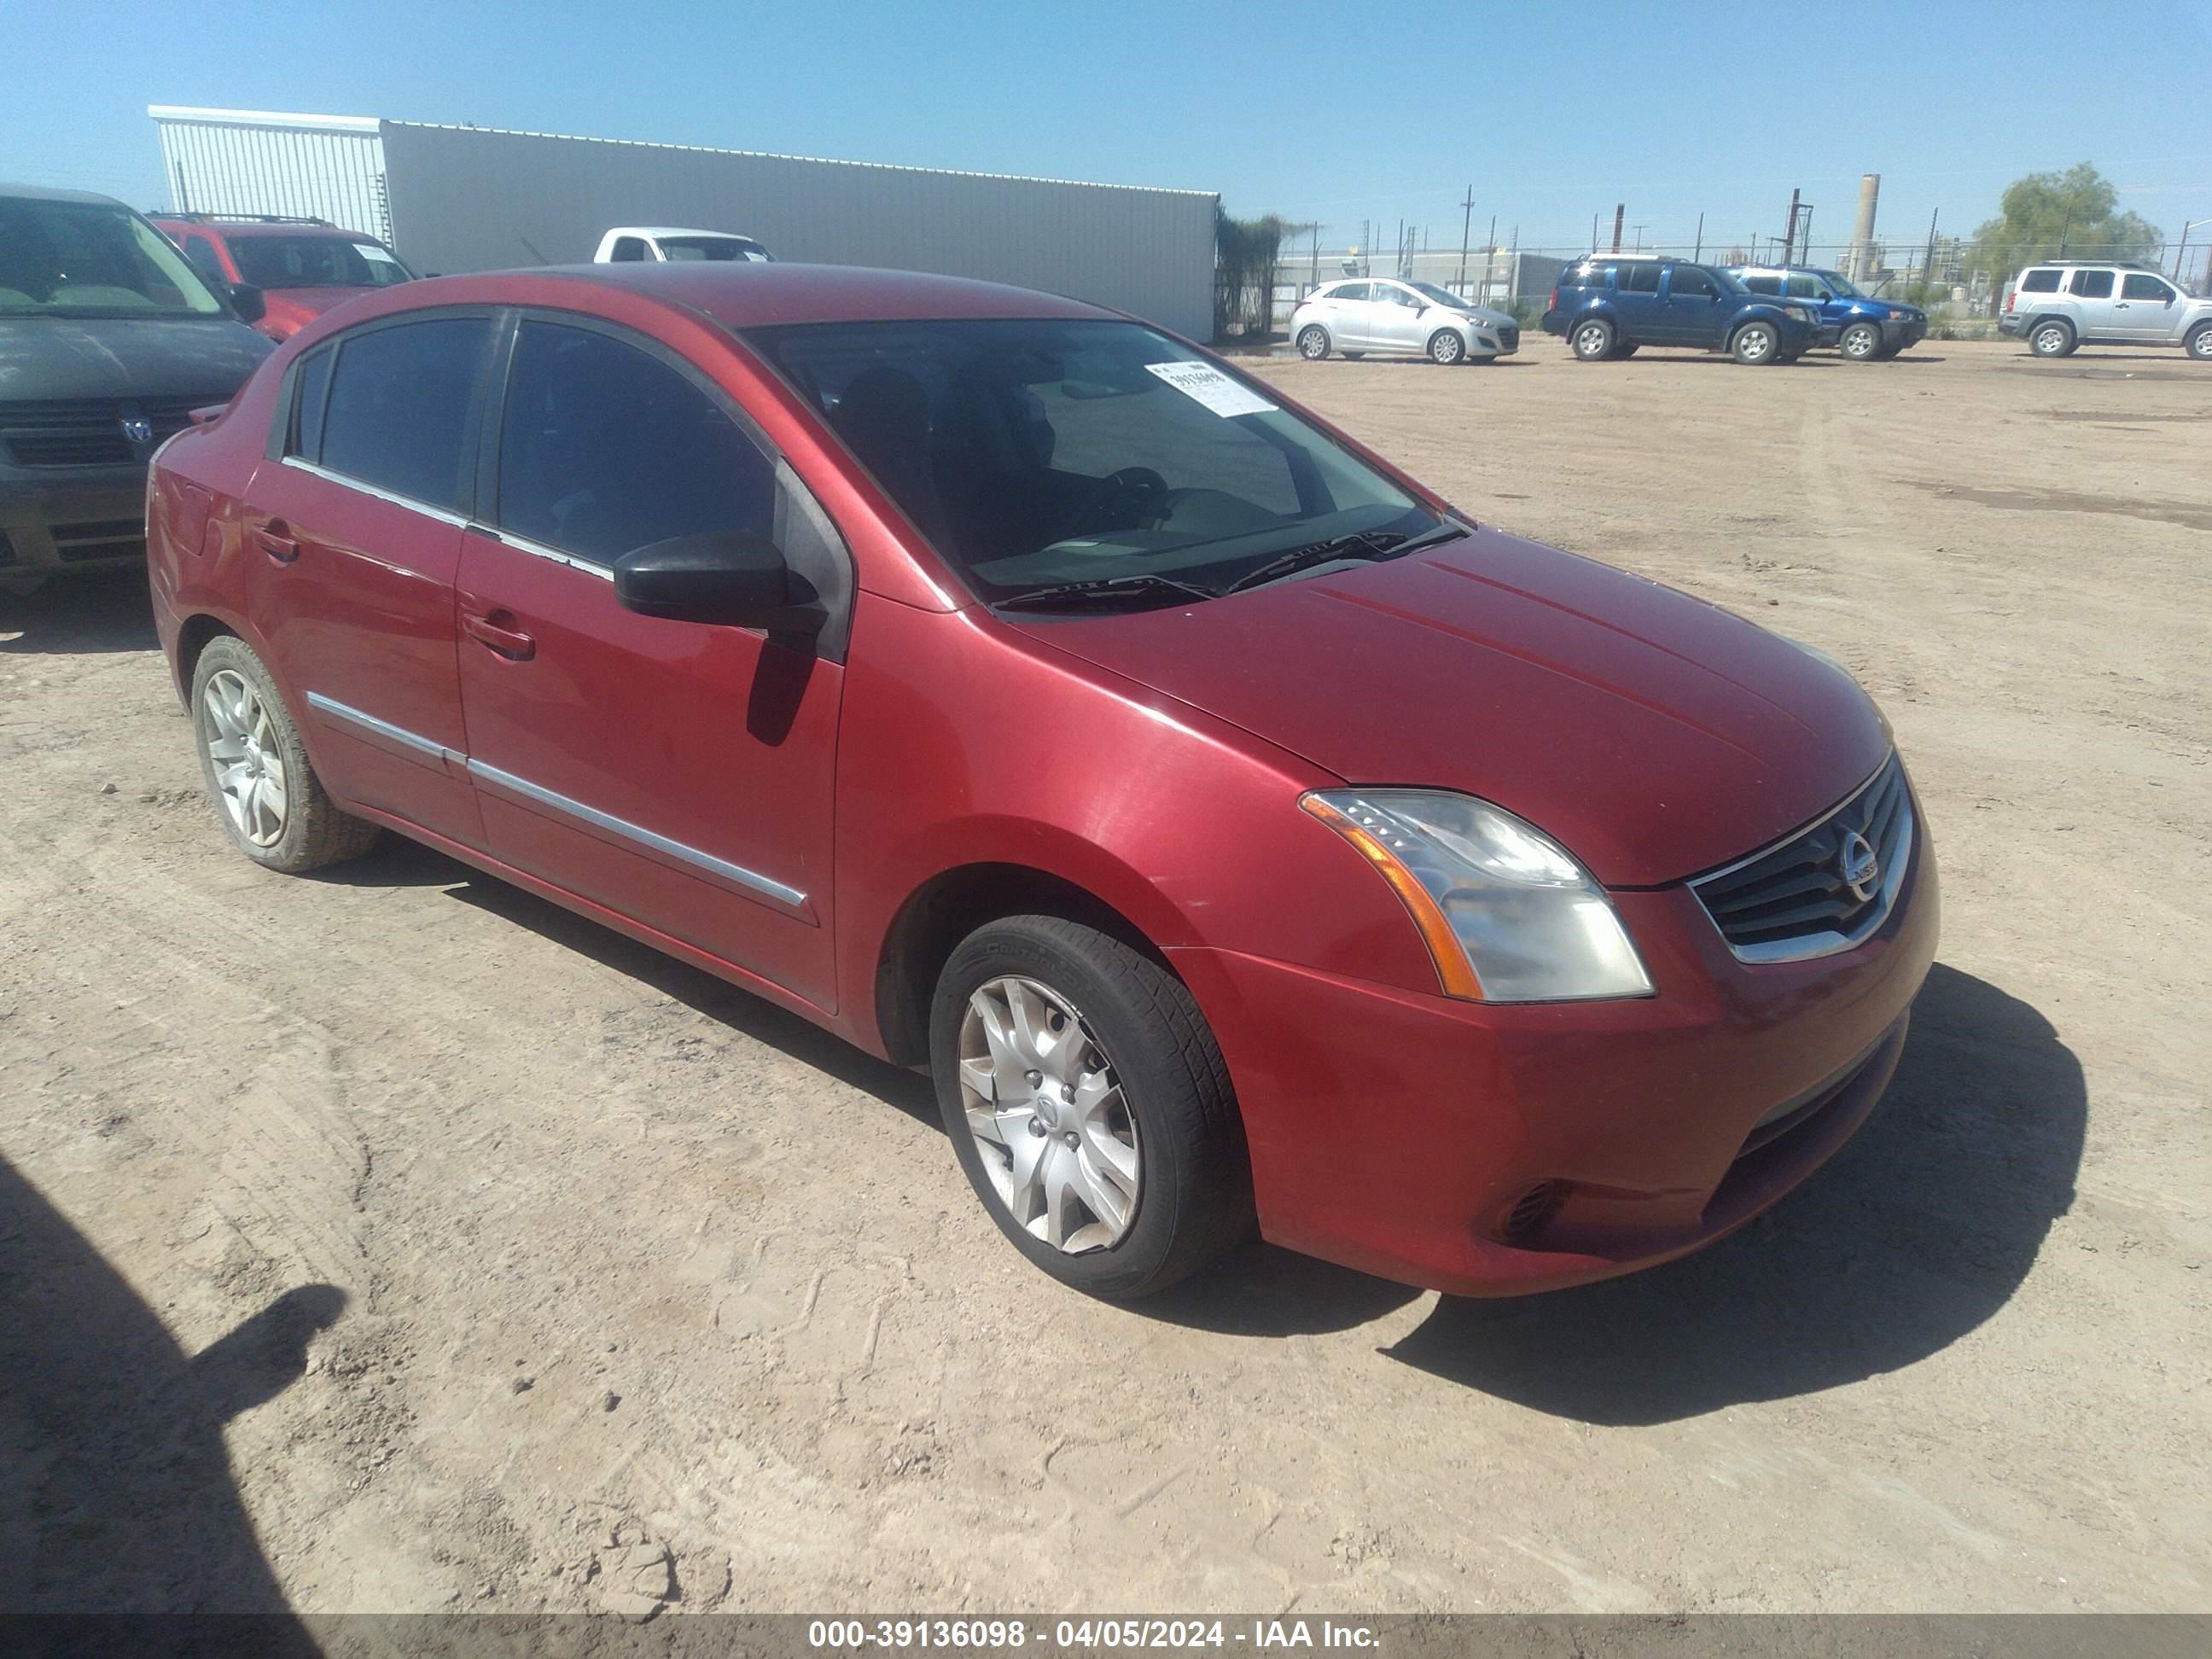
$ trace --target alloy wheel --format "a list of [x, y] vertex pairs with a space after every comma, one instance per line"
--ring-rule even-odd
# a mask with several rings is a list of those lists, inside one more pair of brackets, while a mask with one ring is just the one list
[[226, 812], [237, 833], [256, 847], [270, 848], [284, 835], [289, 800], [288, 779], [282, 748], [269, 709], [244, 676], [227, 669], [210, 678], [201, 699], [207, 724], [207, 748]]
[[1325, 356], [1328, 344], [1326, 334], [1319, 328], [1310, 328], [1300, 336], [1299, 349], [1302, 356], [1310, 361], [1318, 361]]
[[1869, 360], [1875, 355], [1880, 343], [1878, 333], [1869, 326], [1859, 325], [1846, 330], [1840, 343], [1843, 354], [1846, 356], [1859, 361]]
[[1111, 1247], [1126, 1237], [1134, 1219], [1142, 1188], [1141, 1156], [1136, 1124], [1111, 1063], [1082, 1016], [1067, 997], [1036, 980], [1010, 976], [989, 980], [971, 994], [960, 1030], [958, 1073], [966, 1119], [993, 1192], [1018, 1224], [1041, 1241], [1068, 1255]]
[[2033, 342], [2033, 348], [2039, 355], [2056, 356], [2063, 352], [2068, 338], [2066, 330], [2056, 325], [2047, 325], [2037, 331]]
[[1455, 334], [1441, 333], [1431, 343], [1430, 354], [1433, 361], [1442, 365], [1449, 365], [1456, 362], [1465, 353], [1464, 343]]
[[1590, 324], [1579, 330], [1575, 337], [1575, 348], [1578, 354], [1587, 358], [1594, 358], [1601, 355], [1607, 349], [1610, 338], [1609, 332], [1602, 325]]

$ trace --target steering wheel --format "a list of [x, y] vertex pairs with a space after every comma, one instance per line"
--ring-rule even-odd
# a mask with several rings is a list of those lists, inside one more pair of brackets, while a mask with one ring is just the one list
[[1170, 492], [1165, 477], [1149, 467], [1133, 465], [1121, 469], [1101, 480], [1098, 492], [1081, 512], [1074, 533], [1082, 534], [1107, 530], [1143, 528], [1146, 520], [1155, 515]]

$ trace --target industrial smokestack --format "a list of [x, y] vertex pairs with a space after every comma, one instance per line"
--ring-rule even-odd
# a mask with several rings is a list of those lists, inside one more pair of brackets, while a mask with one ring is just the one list
[[1856, 283], [1870, 277], [1874, 261], [1873, 244], [1880, 180], [1880, 174], [1869, 173], [1863, 175], [1852, 241], [1849, 253], [1846, 276]]

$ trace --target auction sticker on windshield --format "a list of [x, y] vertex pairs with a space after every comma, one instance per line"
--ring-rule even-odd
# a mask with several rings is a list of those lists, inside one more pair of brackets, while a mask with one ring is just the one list
[[1236, 381], [1212, 365], [1199, 362], [1152, 362], [1144, 366], [1153, 374], [1224, 418], [1274, 410], [1276, 406]]

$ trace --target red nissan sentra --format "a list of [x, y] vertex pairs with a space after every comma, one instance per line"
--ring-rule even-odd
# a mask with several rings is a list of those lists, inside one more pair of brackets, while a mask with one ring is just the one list
[[1863, 1122], [1892, 1074], [1937, 936], [1937, 879], [1926, 827], [1883, 716], [1834, 662], [1695, 599], [1477, 524], [1261, 382], [1143, 323], [1077, 302], [967, 280], [777, 264], [602, 266], [416, 282], [302, 327], [216, 416], [162, 450], [149, 489], [149, 553], [159, 623], [221, 821], [243, 854], [287, 872], [353, 857], [393, 829], [709, 970], [895, 1061], [929, 1066], [957, 1157], [988, 1212], [1033, 1263], [1085, 1291], [1130, 1297], [1168, 1285], [1247, 1235], [1455, 1294], [1505, 1294], [1584, 1282], [1675, 1257], [1729, 1232], [1806, 1177]]

